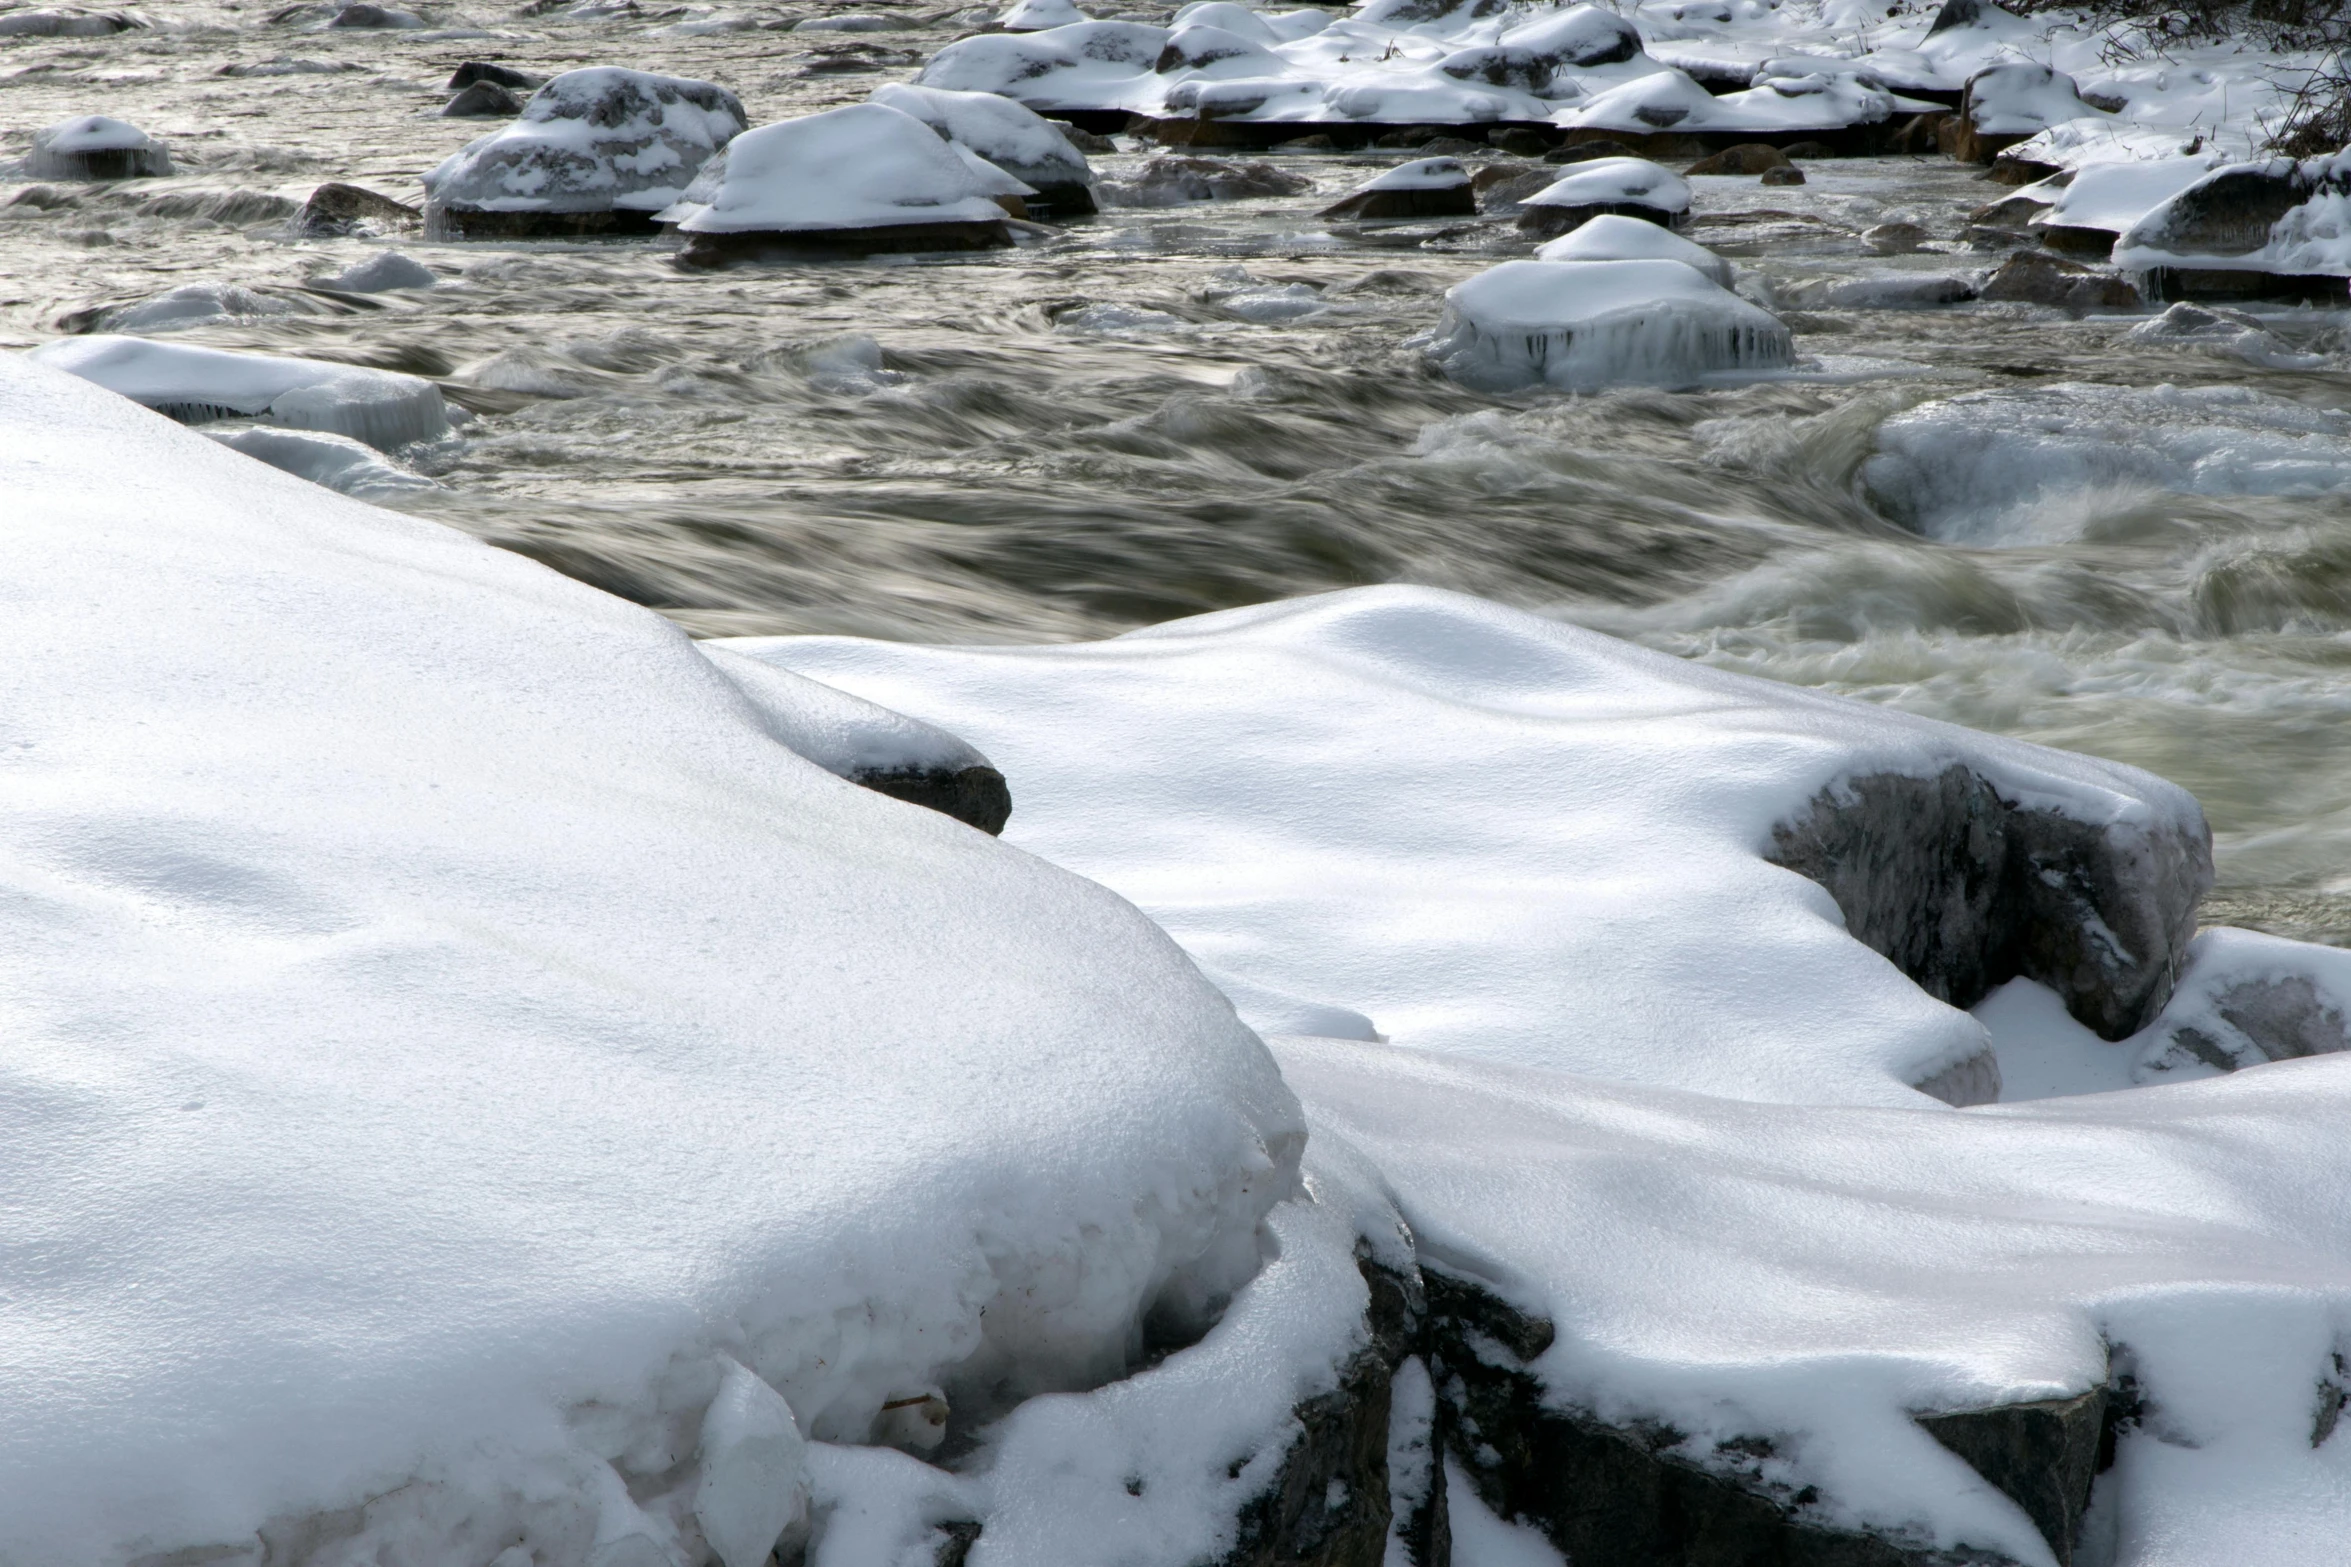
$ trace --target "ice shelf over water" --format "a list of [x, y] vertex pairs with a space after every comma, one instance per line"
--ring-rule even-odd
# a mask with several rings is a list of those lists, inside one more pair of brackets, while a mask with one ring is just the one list
[[187, 423], [238, 417], [264, 419], [286, 427], [342, 434], [387, 451], [412, 442], [434, 439], [448, 433], [447, 412], [438, 386], [421, 378], [362, 367], [102, 334], [60, 339], [32, 352], [32, 358]]
[[[23, 1261], [0, 1304], [11, 1414], [0, 1426], [0, 1558], [102, 1564], [174, 1551], [259, 1563], [263, 1530], [346, 1560], [688, 1563], [757, 1567], [800, 1490], [855, 1525], [818, 1561], [889, 1561], [954, 1514], [890, 1500], [956, 1483], [870, 1441], [936, 1445], [941, 1418], [979, 1421], [1032, 1391], [1088, 1387], [1126, 1371], [1147, 1319], [1178, 1332], [1240, 1289], [1225, 1336], [1200, 1346], [1256, 1404], [1209, 1406], [1181, 1355], [1126, 1398], [1144, 1420], [1203, 1412], [1167, 1445], [1239, 1498], [1229, 1449], [1262, 1449], [1360, 1320], [1329, 1270], [1354, 1271], [1351, 1211], [1291, 1203], [1283, 1269], [1260, 1280], [1260, 1219], [1297, 1189], [1302, 1124], [1264, 1048], [1160, 931], [1111, 893], [941, 816], [847, 784], [778, 744], [764, 711], [668, 621], [451, 530], [351, 502], [247, 460], [97, 387], [14, 357], [0, 361], [0, 481], [11, 501], [0, 985], [10, 1000], [5, 1250]], [[1014, 1438], [982, 1504], [1050, 1518], [1072, 1438]], [[856, 1530], [916, 1535], [860, 1556]]]

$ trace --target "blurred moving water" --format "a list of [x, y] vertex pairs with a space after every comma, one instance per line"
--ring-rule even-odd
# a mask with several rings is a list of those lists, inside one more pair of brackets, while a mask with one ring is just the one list
[[[613, 63], [715, 80], [740, 94], [756, 123], [860, 99], [987, 15], [860, 1], [900, 30], [791, 33], [798, 9], [429, 7], [421, 31], [321, 30], [319, 8], [157, 4], [151, 29], [101, 39], [0, 39], [0, 160], [20, 156], [36, 128], [85, 112], [129, 118], [170, 146], [178, 175], [110, 186], [39, 185], [0, 174], [0, 335], [27, 347], [187, 283], [239, 285], [258, 303], [169, 327], [181, 340], [350, 361], [432, 376], [475, 417], [447, 442], [401, 455], [438, 485], [389, 498], [659, 610], [698, 634], [822, 631], [951, 642], [1091, 638], [1190, 613], [1360, 583], [1405, 580], [1455, 587], [1611, 631], [1677, 654], [2143, 765], [2192, 787], [2214, 820], [2223, 888], [2210, 915], [2306, 938], [2351, 941], [2351, 364], [2333, 312], [2297, 308], [2266, 322], [2296, 370], [2128, 336], [2141, 319], [1998, 306], [1868, 309], [1860, 278], [1979, 274], [2000, 258], [1958, 243], [1967, 211], [2006, 192], [1941, 159], [1815, 161], [1802, 188], [1699, 178], [1695, 237], [1738, 262], [1746, 289], [1784, 313], [1812, 367], [1803, 379], [1707, 393], [1476, 396], [1434, 377], [1405, 340], [1433, 323], [1446, 286], [1529, 247], [1504, 221], [1335, 232], [1314, 211], [1405, 152], [1270, 155], [1316, 188], [1291, 198], [1111, 210], [994, 255], [679, 272], [666, 241], [453, 244], [289, 238], [286, 215], [321, 180], [346, 180], [415, 202], [418, 174], [499, 122], [440, 118], [450, 70], [478, 58], [537, 72]], [[437, 289], [361, 295], [303, 287], [394, 247], [436, 270]], [[1923, 224], [1939, 243], [1909, 256], [1870, 255], [1859, 232], [1895, 220]], [[1131, 178], [1149, 154], [1126, 142], [1096, 172]]]

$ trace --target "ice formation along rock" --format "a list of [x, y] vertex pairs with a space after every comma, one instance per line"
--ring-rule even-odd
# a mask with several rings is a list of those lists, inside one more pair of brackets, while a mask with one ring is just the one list
[[701, 266], [768, 253], [901, 251], [981, 248], [1010, 244], [998, 195], [1027, 188], [909, 114], [880, 103], [866, 102], [746, 131], [661, 218], [688, 238], [680, 260]]
[[[1296, 1198], [1303, 1125], [1265, 1049], [1160, 931], [1112, 894], [954, 822], [848, 785], [777, 742], [774, 713], [804, 682], [739, 685], [665, 620], [446, 528], [351, 502], [263, 467], [89, 384], [13, 356], [0, 362], [0, 452], [11, 509], [5, 986], [14, 1006], [6, 1245], [51, 1260], [4, 1303], [13, 1406], [0, 1436], [0, 1555], [104, 1564], [191, 1550], [210, 1560], [488, 1559], [511, 1547], [553, 1564], [755, 1559], [778, 1513], [744, 1497], [806, 1486], [826, 1522], [813, 1560], [878, 1561], [982, 1515], [1008, 1539], [1123, 1505], [1129, 1533], [1166, 1513], [1209, 1545], [1282, 1459], [1291, 1407], [1335, 1383], [1364, 1340], [1357, 1207]], [[967, 1481], [862, 1443], [908, 1432], [894, 1404], [979, 1427], [1033, 1392], [1090, 1388], [1202, 1330], [1231, 1297], [1223, 1324], [1139, 1379], [1021, 1409], [988, 1477]], [[1153, 1445], [1090, 1492], [1077, 1466], [1123, 1463], [1125, 1430]], [[1134, 1508], [1128, 1476], [1166, 1491]], [[1282, 1259], [1261, 1266], [1268, 1214]]]
[[439, 387], [415, 376], [354, 366], [153, 341], [135, 337], [99, 334], [55, 341], [31, 352], [32, 360], [91, 382], [186, 424], [233, 418], [259, 419], [292, 428], [341, 434], [385, 451], [447, 434], [449, 424]]
[[1600, 261], [1525, 260], [1504, 263], [1447, 290], [1440, 322], [1422, 343], [1433, 363], [1457, 383], [1483, 390], [1504, 391], [1542, 385], [1577, 391], [1624, 383], [1685, 387], [1793, 365], [1792, 335], [1780, 321], [1680, 260], [1635, 259]]
[[711, 83], [612, 67], [594, 67], [561, 73], [534, 92], [515, 122], [468, 145], [424, 176], [427, 233], [440, 237], [653, 232], [653, 215], [677, 200], [713, 154], [726, 146], [748, 123], [735, 95]]
[[35, 131], [32, 146], [19, 165], [19, 172], [27, 179], [65, 179], [100, 181], [171, 175], [175, 170], [168, 151], [137, 127], [118, 119], [94, 115], [70, 120]]

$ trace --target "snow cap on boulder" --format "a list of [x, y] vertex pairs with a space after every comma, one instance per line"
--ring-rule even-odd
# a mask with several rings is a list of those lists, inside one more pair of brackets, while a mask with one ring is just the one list
[[707, 160], [748, 125], [736, 95], [711, 83], [613, 67], [593, 67], [563, 73], [536, 90], [513, 123], [464, 147], [424, 177], [429, 213], [454, 209], [498, 213], [579, 213], [621, 211], [650, 215], [677, 200]]
[[1629, 62], [1642, 52], [1643, 40], [1635, 25], [1621, 16], [1592, 5], [1578, 5], [1547, 16], [1539, 16], [1502, 32], [1500, 42], [1504, 47], [1526, 51], [1556, 67], [1584, 69]]
[[1081, 23], [1091, 20], [1072, 0], [1018, 0], [998, 17], [996, 25], [1005, 32], [1032, 32]]
[[2231, 165], [2210, 172], [2141, 216], [2116, 240], [2114, 262], [2125, 270], [2230, 271], [2316, 278], [2351, 276], [2351, 152], [2298, 161], [2278, 158]]
[[960, 145], [1039, 193], [1049, 205], [1064, 211], [1083, 203], [1081, 211], [1094, 210], [1088, 191], [1094, 175], [1083, 153], [1071, 143], [1060, 128], [1017, 101], [998, 94], [957, 91], [893, 82], [875, 90], [868, 100], [916, 118], [953, 144]]
[[982, 244], [1008, 242], [995, 186], [1008, 177], [955, 148], [921, 120], [882, 104], [868, 102], [788, 120], [743, 133], [678, 203], [659, 215], [661, 220], [696, 238], [753, 237], [878, 248], [925, 238], [912, 230]]
[[1625, 383], [1688, 387], [1725, 373], [1783, 368], [1794, 363], [1791, 333], [1777, 318], [1731, 293], [1681, 260], [1638, 259], [1601, 261], [1511, 260], [1448, 289], [1441, 321], [1424, 346], [1439, 368], [1452, 379], [1478, 390], [1510, 390], [1545, 384], [1575, 391]]
[[1733, 278], [1733, 267], [1725, 258], [1657, 224], [1617, 214], [1602, 214], [1536, 249], [1537, 258], [1546, 261], [1675, 260], [1691, 266], [1719, 286], [1729, 288]]
[[1690, 208], [1693, 191], [1685, 179], [1656, 163], [1636, 157], [1607, 157], [1572, 166], [1570, 172], [1540, 191], [1521, 199], [1521, 228], [1546, 236], [1561, 234], [1603, 213], [1615, 213], [1671, 227], [1680, 223]]
[[1475, 197], [1466, 168], [1454, 157], [1437, 157], [1405, 163], [1375, 176], [1320, 213], [1321, 217], [1380, 219], [1475, 214]]
[[384, 450], [448, 433], [446, 410], [438, 386], [419, 377], [356, 366], [155, 341], [131, 336], [101, 334], [57, 340], [31, 352], [31, 360], [86, 380], [187, 424], [248, 417], [293, 428], [340, 433]]
[[918, 85], [961, 91], [999, 93], [1040, 111], [1155, 106], [1163, 85], [1153, 72], [1171, 30], [1139, 23], [1086, 21], [1025, 34], [990, 34], [961, 39], [938, 51], [914, 78]]
[[170, 176], [174, 169], [168, 151], [136, 126], [118, 119], [93, 114], [69, 120], [36, 131], [32, 147], [19, 167], [27, 179], [69, 179], [100, 180]]

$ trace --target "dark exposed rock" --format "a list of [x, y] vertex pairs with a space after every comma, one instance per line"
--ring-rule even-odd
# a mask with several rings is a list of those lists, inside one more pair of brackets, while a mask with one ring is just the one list
[[1815, 160], [1840, 157], [1839, 150], [1825, 141], [1806, 140], [1789, 143], [1781, 149], [1785, 156], [1791, 160]]
[[2233, 256], [2258, 251], [2268, 244], [2275, 223], [2317, 193], [2318, 185], [2301, 166], [2277, 160], [2223, 169], [2179, 193], [2132, 228], [2132, 243], [2178, 255]]
[[1987, 14], [2007, 14], [1989, 0], [1945, 0], [1929, 28], [1928, 37], [1956, 28], [1972, 27], [1981, 23]]
[[1517, 213], [1524, 199], [1546, 189], [1560, 178], [1557, 170], [1546, 165], [1491, 164], [1472, 176], [1472, 188], [1476, 195], [1478, 210], [1490, 214]]
[[2071, 1563], [2098, 1463], [2106, 1422], [2107, 1389], [2103, 1385], [2071, 1398], [2030, 1402], [1972, 1411], [1914, 1417], [1919, 1425], [2020, 1507], [2040, 1531], [2063, 1567]]
[[397, 29], [415, 25], [416, 18], [411, 14], [374, 4], [360, 3], [343, 6], [327, 25], [337, 29]]
[[1940, 138], [1941, 127], [1953, 116], [1945, 112], [1937, 111], [1918, 114], [1909, 119], [1894, 133], [1889, 145], [1893, 152], [1917, 156], [1931, 155], [1941, 151]]
[[1728, 148], [1692, 163], [1683, 171], [1688, 175], [1718, 176], [1723, 175], [1760, 175], [1770, 170], [1790, 167], [1790, 159], [1779, 148], [1760, 143], [1747, 143]]
[[1854, 937], [1880, 952], [1929, 993], [1964, 1009], [2010, 977], [2030, 977], [2060, 994], [2072, 1015], [2107, 1039], [2119, 1039], [2147, 1025], [2170, 997], [2182, 953], [2195, 930], [2195, 909], [2212, 878], [2209, 832], [2098, 826], [2009, 802], [1973, 771], [1956, 765], [1929, 779], [1878, 774], [1818, 795], [1802, 820], [1776, 828], [1768, 859], [1823, 884], [1836, 900]]
[[304, 237], [332, 237], [410, 227], [421, 218], [418, 210], [365, 188], [330, 181], [315, 188], [293, 220], [294, 232]]
[[1011, 814], [1011, 798], [1005, 777], [994, 767], [981, 765], [955, 769], [911, 767], [855, 771], [849, 781], [899, 800], [937, 811], [994, 836], [1000, 834]]
[[1977, 207], [1968, 216], [1967, 222], [1997, 227], [2021, 228], [2050, 205], [2047, 201], [2017, 194]]
[[2159, 1073], [2199, 1063], [2225, 1072], [2276, 1061], [2351, 1050], [2351, 1024], [2305, 975], [2244, 980], [2214, 996], [2208, 1026], [2186, 1024], [2173, 1028], [2167, 1048], [2150, 1064]]
[[1545, 163], [1556, 165], [1563, 165], [1600, 158], [1633, 155], [1631, 149], [1613, 140], [1597, 139], [1560, 147], [1543, 155]]
[[1418, 147], [1431, 140], [1449, 133], [1444, 126], [1424, 125], [1405, 128], [1381, 134], [1373, 140], [1372, 145], [1377, 148], [1409, 149]]
[[489, 62], [469, 61], [458, 66], [444, 85], [452, 91], [460, 90], [479, 82], [486, 82], [517, 91], [531, 91], [542, 84], [542, 79], [504, 65]]
[[1440, 60], [1438, 70], [1451, 77], [1529, 93], [1539, 92], [1548, 85], [1556, 70], [1555, 62], [1531, 50], [1498, 45], [1460, 49]]
[[2124, 277], [2045, 253], [2021, 251], [2011, 256], [1981, 290], [1985, 301], [2051, 305], [2071, 311], [2098, 309], [2139, 309], [2145, 304], [2137, 288]]
[[452, 204], [431, 210], [427, 226], [428, 237], [437, 240], [634, 237], [660, 232], [651, 213], [642, 210], [616, 209], [563, 212], [536, 210], [507, 211], [479, 209]]
[[1662, 208], [1631, 202], [1612, 202], [1584, 205], [1522, 205], [1517, 226], [1521, 231], [1537, 238], [1548, 239], [1570, 232], [1598, 216], [1612, 214], [1634, 217], [1671, 229], [1677, 225], [1682, 215]]
[[1484, 152], [1487, 148], [1485, 144], [1454, 135], [1447, 135], [1433, 138], [1416, 149], [1425, 156], [1444, 156], [1457, 157]]
[[450, 99], [441, 112], [443, 117], [462, 118], [510, 118], [520, 113], [524, 102], [505, 86], [489, 81], [477, 81], [463, 89]]
[[1360, 190], [1321, 210], [1319, 217], [1335, 219], [1388, 220], [1473, 215], [1478, 211], [1476, 196], [1466, 181], [1459, 184], [1435, 187]]
[[1860, 237], [1864, 247], [1876, 254], [1887, 255], [1913, 253], [1923, 248], [1931, 237], [1929, 231], [1916, 223], [1896, 222], [1877, 225], [1863, 231]]
[[1488, 132], [1488, 145], [1497, 150], [1515, 157], [1538, 157], [1547, 151], [1550, 143], [1542, 133], [1526, 127], [1512, 126]]
[[1186, 201], [1248, 199], [1299, 194], [1311, 188], [1312, 181], [1302, 176], [1290, 174], [1268, 163], [1229, 161], [1181, 155], [1164, 155], [1153, 158], [1130, 183], [1145, 205], [1163, 205]]
[[1758, 183], [1765, 186], [1798, 186], [1806, 183], [1806, 178], [1802, 171], [1792, 166], [1764, 170]]
[[1068, 120], [1056, 118], [1054, 124], [1068, 141], [1082, 153], [1093, 154], [1110, 154], [1119, 151], [1116, 142], [1110, 137], [1087, 130]]

